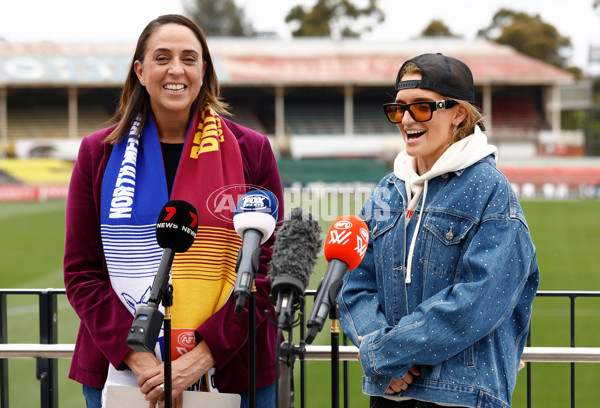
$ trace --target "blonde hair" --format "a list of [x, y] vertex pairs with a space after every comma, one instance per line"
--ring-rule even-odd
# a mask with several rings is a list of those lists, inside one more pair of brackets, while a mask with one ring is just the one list
[[[477, 107], [467, 101], [450, 98], [455, 101], [466, 110], [466, 115], [465, 117], [458, 126], [452, 137], [451, 143], [457, 142], [472, 134], [474, 132], [475, 126], [479, 126], [481, 130], [485, 130], [485, 127], [483, 123], [483, 116]], [[408, 62], [402, 69], [399, 75], [400, 78], [408, 74], [422, 74], [418, 66], [413, 62]]]
[[456, 100], [467, 112], [466, 116], [457, 128], [455, 133], [453, 134], [452, 141], [454, 143], [474, 133], [475, 126], [479, 126], [482, 131], [486, 129], [483, 123], [483, 116], [478, 108], [470, 103], [466, 101]]

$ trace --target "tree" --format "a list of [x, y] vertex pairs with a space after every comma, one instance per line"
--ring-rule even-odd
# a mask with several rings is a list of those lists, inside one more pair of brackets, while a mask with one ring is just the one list
[[462, 36], [453, 34], [447, 26], [441, 20], [437, 20], [433, 19], [429, 24], [422, 32], [421, 35], [424, 37], [450, 37], [457, 38]]
[[503, 8], [494, 15], [491, 25], [486, 28], [479, 30], [478, 35], [496, 42], [502, 44], [508, 45], [525, 54], [549, 63], [558, 67], [565, 68], [566, 60], [560, 53], [571, 46], [570, 38], [561, 36], [553, 25], [543, 22], [539, 15], [532, 16], [522, 12], [518, 12]]
[[359, 37], [361, 33], [371, 31], [372, 26], [366, 25], [359, 31], [351, 28], [351, 24], [355, 26], [357, 21], [362, 18], [371, 19], [375, 19], [375, 23], [380, 23], [384, 21], [384, 15], [377, 5], [377, 0], [369, 0], [367, 6], [363, 8], [358, 7], [349, 0], [318, 0], [314, 7], [307, 11], [302, 6], [298, 5], [292, 8], [287, 15], [285, 19], [286, 23], [296, 23], [298, 28], [292, 31], [293, 37], [308, 36], [343, 37]]
[[233, 0], [194, 0], [185, 4], [185, 13], [198, 24], [207, 36], [230, 36], [234, 37], [251, 36], [255, 36], [255, 31], [251, 24], [245, 21], [244, 11], [236, 6]]

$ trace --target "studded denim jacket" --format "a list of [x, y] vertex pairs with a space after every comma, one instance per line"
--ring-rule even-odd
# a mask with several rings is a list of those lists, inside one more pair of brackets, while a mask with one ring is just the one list
[[[360, 350], [360, 359], [363, 370], [363, 393], [382, 397], [393, 378], [402, 378], [414, 364], [421, 372], [407, 390], [391, 396], [469, 407], [509, 407], [516, 380], [519, 363], [527, 336], [532, 304], [539, 282], [539, 273], [534, 246], [521, 208], [508, 181], [496, 168], [493, 157], [489, 156], [463, 170], [442, 175], [430, 180], [425, 208], [418, 207], [410, 222], [405, 226], [406, 193], [404, 183], [392, 173], [384, 177], [365, 203], [360, 214], [369, 227], [370, 240], [366, 256], [357, 268], [346, 273], [339, 299], [342, 326], [345, 333]], [[413, 254], [410, 284], [405, 280], [408, 246], [417, 223], [419, 228]], [[362, 344], [358, 342], [358, 336], [363, 336]]]

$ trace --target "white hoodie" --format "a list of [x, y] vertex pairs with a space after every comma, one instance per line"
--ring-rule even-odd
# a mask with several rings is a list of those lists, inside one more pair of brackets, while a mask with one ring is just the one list
[[[406, 209], [405, 226], [407, 225], [422, 195], [423, 196], [421, 208], [425, 208], [427, 193], [428, 181], [438, 176], [451, 172], [455, 172], [466, 168], [491, 154], [497, 155], [497, 150], [495, 146], [488, 144], [487, 136], [476, 126], [473, 134], [449, 146], [447, 150], [440, 157], [429, 171], [421, 175], [417, 175], [415, 159], [404, 151], [398, 154], [394, 162], [394, 173], [397, 177], [405, 182], [408, 204]], [[422, 217], [418, 217], [418, 221], [411, 242], [407, 260], [405, 280], [407, 284], [411, 283], [411, 270], [414, 248]]]

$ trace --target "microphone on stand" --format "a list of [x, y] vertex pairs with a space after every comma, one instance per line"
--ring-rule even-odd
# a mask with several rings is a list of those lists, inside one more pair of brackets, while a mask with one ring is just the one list
[[176, 252], [186, 252], [192, 245], [196, 236], [198, 225], [198, 216], [195, 207], [191, 204], [182, 200], [171, 200], [164, 205], [159, 215], [156, 226], [156, 238], [159, 245], [164, 249], [157, 273], [154, 279], [148, 304], [138, 307], [126, 342], [134, 351], [153, 352], [163, 323], [164, 315], [159, 311], [158, 307], [168, 285], [171, 267]]
[[261, 250], [260, 246], [270, 238], [276, 226], [278, 205], [275, 197], [269, 190], [254, 190], [243, 195], [236, 206], [233, 218], [234, 229], [242, 239], [242, 245], [239, 250], [236, 268], [236, 281], [233, 291], [236, 302], [234, 310], [235, 314], [241, 314], [249, 296], [255, 275], [258, 269]]
[[[291, 341], [291, 334], [295, 319], [295, 311], [299, 310], [304, 303], [304, 293], [307, 286], [322, 244], [320, 224], [312, 218], [312, 214], [303, 212], [301, 208], [297, 207], [292, 211], [278, 230], [276, 240], [273, 246], [273, 253], [270, 265], [269, 278], [272, 282], [271, 289], [271, 300], [276, 306], [278, 334], [277, 359], [278, 374], [277, 379], [277, 406], [282, 407], [293, 406], [294, 397], [293, 388], [293, 367], [296, 355], [304, 356], [304, 344], [296, 348]], [[287, 342], [279, 343], [283, 330], [289, 331], [289, 337]]]
[[369, 239], [368, 227], [363, 220], [355, 216], [341, 216], [335, 220], [327, 234], [324, 249], [324, 254], [328, 264], [325, 276], [320, 282], [311, 314], [307, 322], [308, 333], [305, 340], [310, 345], [322, 328], [332, 307], [335, 307], [338, 294], [341, 288], [343, 276], [347, 270], [351, 270], [357, 267], [365, 255]]
[[322, 244], [321, 235], [321, 227], [312, 217], [312, 213], [303, 214], [302, 208], [298, 207], [290, 213], [290, 218], [286, 219], [277, 233], [276, 241], [273, 246], [273, 253], [270, 265], [269, 278], [272, 283], [271, 298], [276, 307], [276, 311], [278, 318], [278, 327], [284, 329], [290, 329], [294, 319], [294, 311], [299, 307], [299, 303], [303, 297], [311, 275]]

